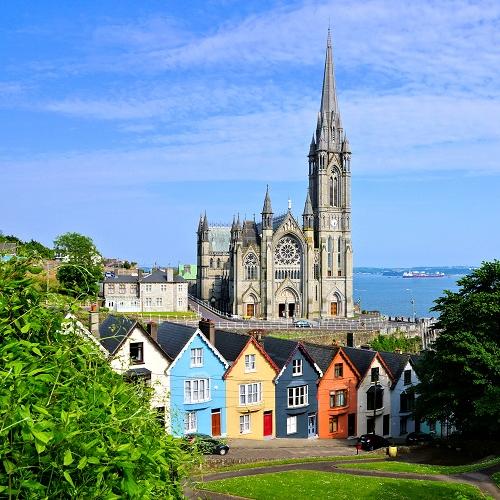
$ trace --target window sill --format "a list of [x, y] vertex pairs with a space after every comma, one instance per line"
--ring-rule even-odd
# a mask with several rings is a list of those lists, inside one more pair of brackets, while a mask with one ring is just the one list
[[294, 377], [298, 377], [303, 375], [302, 371], [301, 373], [293, 373], [292, 376]]
[[303, 408], [309, 406], [309, 403], [304, 403], [306, 404], [291, 406], [286, 407], [289, 409], [296, 409]]

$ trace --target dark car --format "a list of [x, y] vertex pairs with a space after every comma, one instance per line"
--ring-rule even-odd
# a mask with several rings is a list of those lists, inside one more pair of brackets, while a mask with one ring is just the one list
[[227, 454], [229, 450], [229, 446], [222, 440], [211, 436], [206, 434], [198, 433], [192, 433], [186, 435], [184, 439], [191, 444], [196, 446], [199, 451], [204, 454], [216, 454], [223, 455]]
[[434, 440], [434, 436], [431, 434], [429, 434], [421, 432], [412, 432], [407, 435], [406, 440], [406, 445], [424, 444], [432, 442]]
[[383, 437], [375, 434], [363, 434], [358, 439], [358, 444], [360, 444], [362, 450], [369, 451], [389, 446], [389, 441]]

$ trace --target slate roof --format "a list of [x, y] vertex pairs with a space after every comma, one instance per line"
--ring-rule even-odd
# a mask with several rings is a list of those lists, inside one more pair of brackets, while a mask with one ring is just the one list
[[242, 234], [242, 238], [243, 246], [248, 246], [251, 244], [258, 245], [260, 240], [257, 230], [257, 224], [253, 221], [244, 221], [243, 225]]
[[377, 353], [376, 351], [355, 348], [349, 347], [341, 347], [345, 353], [349, 358], [358, 371], [361, 377], [364, 377], [366, 373]]
[[157, 342], [165, 353], [173, 359], [175, 359], [195, 332], [197, 328], [196, 326], [190, 326], [167, 322], [163, 322], [158, 326]]
[[334, 347], [325, 346], [309, 343], [304, 343], [305, 348], [309, 354], [314, 360], [323, 373], [325, 373], [340, 348]]
[[288, 360], [289, 360], [290, 356], [297, 346], [298, 342], [289, 340], [281, 339], [273, 337], [263, 337], [263, 345], [264, 349], [272, 360], [278, 367], [281, 370]]
[[154, 270], [151, 274], [145, 276], [144, 275], [140, 282], [149, 283], [163, 283], [168, 282], [168, 277], [167, 273], [164, 272], [159, 270]]
[[215, 337], [215, 347], [226, 360], [230, 363], [234, 362], [241, 352], [249, 340], [249, 335], [221, 330], [216, 330]]
[[99, 332], [101, 345], [111, 354], [113, 354], [119, 345], [136, 323], [137, 322], [124, 316], [119, 316], [109, 315], [99, 326]]
[[231, 230], [230, 226], [213, 226], [209, 228], [209, 233], [208, 237], [211, 247], [212, 252], [229, 252], [230, 247], [231, 235]]
[[128, 275], [116, 275], [113, 277], [105, 277], [104, 282], [107, 283], [137, 283], [139, 280], [138, 276]]
[[389, 352], [380, 351], [379, 353], [382, 358], [391, 372], [394, 380], [394, 385], [396, 384], [400, 377], [410, 357], [409, 354], [404, 354]]

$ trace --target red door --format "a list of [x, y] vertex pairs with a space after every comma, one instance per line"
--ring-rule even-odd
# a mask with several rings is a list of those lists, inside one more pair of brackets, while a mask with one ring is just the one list
[[272, 411], [266, 411], [265, 413], [264, 411], [264, 415], [263, 428], [264, 426], [263, 432], [263, 437], [272, 436], [273, 421], [272, 420]]
[[212, 436], [220, 436], [221, 434], [221, 417], [220, 410], [213, 410], [212, 413]]

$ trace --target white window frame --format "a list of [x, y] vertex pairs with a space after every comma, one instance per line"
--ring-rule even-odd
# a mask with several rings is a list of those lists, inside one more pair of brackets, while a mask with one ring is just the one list
[[195, 432], [197, 431], [197, 416], [195, 411], [190, 411], [192, 412], [185, 412], [184, 425], [185, 434]]
[[246, 414], [244, 415], [240, 415], [239, 421], [240, 429], [240, 434], [246, 434], [251, 432], [251, 418], [250, 414]]
[[150, 284], [145, 284], [145, 291], [147, 292], [151, 292], [152, 290], [152, 285]]
[[203, 365], [203, 349], [201, 348], [192, 348], [190, 352], [190, 367], [202, 367]]
[[190, 404], [204, 402], [210, 400], [210, 379], [206, 378], [202, 379], [189, 379], [184, 382], [184, 404]]
[[[303, 407], [308, 405], [308, 385], [301, 385], [303, 386], [289, 387], [287, 393], [288, 408], [294, 408]], [[289, 403], [292, 399], [292, 404]]]
[[246, 354], [245, 357], [245, 373], [254, 372], [256, 371], [256, 355], [254, 354]]
[[146, 299], [145, 297], [145, 306], [150, 307], [152, 306], [152, 299], [151, 297], [147, 297]]
[[161, 284], [160, 286], [160, 290], [163, 292], [167, 291], [167, 285], [165, 284]]
[[303, 374], [303, 360], [301, 359], [293, 359], [292, 362], [292, 376], [299, 376]]
[[287, 419], [287, 434], [293, 434], [297, 433], [297, 416], [293, 415], [295, 416], [288, 416]]
[[162, 301], [162, 297], [157, 297], [156, 300], [156, 306], [161, 306], [163, 305]]
[[262, 402], [262, 382], [253, 382], [255, 383], [243, 384], [239, 384], [239, 406], [245, 406], [257, 404]]

